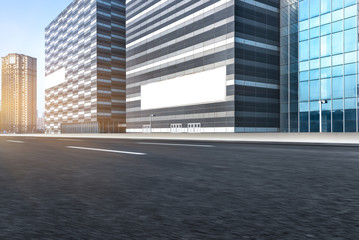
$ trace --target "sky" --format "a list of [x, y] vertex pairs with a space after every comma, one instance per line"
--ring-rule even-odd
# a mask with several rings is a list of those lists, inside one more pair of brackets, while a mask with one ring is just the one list
[[[45, 92], [45, 27], [61, 13], [73, 0], [0, 0], [0, 57], [4, 57], [10, 53], [15, 53], [28, 55], [37, 58], [38, 67], [37, 80], [38, 80], [37, 85], [38, 94], [37, 98], [38, 104], [38, 112], [40, 116], [43, 113], [45, 108]], [[0, 75], [0, 82], [1, 80], [1, 73]]]

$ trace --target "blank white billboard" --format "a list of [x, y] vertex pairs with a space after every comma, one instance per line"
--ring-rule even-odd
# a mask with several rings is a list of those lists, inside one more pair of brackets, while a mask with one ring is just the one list
[[46, 89], [50, 88], [65, 82], [66, 81], [65, 74], [65, 68], [62, 68], [45, 77]]
[[215, 69], [188, 75], [158, 82], [144, 85], [141, 86], [141, 109], [144, 110], [174, 107], [216, 102], [225, 101], [226, 97], [226, 66]]

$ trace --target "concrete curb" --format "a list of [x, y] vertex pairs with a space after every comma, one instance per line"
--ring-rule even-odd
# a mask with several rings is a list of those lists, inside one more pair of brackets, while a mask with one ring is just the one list
[[206, 133], [200, 134], [168, 134], [164, 133], [160, 134], [159, 133], [147, 134], [137, 134], [129, 133], [127, 134], [1, 134], [0, 137], [18, 137], [51, 138], [82, 138], [103, 139], [146, 140], [158, 140], [181, 141], [194, 141], [217, 142], [252, 143], [290, 144], [307, 144], [314, 145], [312, 144], [324, 145], [346, 145], [359, 146], [359, 133], [224, 133], [216, 133], [210, 134]]

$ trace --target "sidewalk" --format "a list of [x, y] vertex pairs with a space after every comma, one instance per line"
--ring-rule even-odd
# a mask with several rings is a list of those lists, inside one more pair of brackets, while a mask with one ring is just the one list
[[193, 141], [202, 141], [225, 142], [255, 142], [276, 143], [280, 143], [323, 144], [342, 144], [359, 145], [359, 133], [213, 133], [191, 134], [181, 134], [159, 133], [143, 134], [145, 133], [129, 133], [125, 134], [60, 134], [62, 135], [54, 134], [0, 134], [0, 137], [31, 137], [54, 138], [86, 138], [117, 139], [140, 140], [138, 139], [147, 140], [170, 140]]

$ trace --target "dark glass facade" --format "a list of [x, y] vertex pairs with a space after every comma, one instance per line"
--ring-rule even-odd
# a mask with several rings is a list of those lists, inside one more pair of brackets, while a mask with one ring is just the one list
[[279, 124], [279, 58], [279, 0], [277, 1], [257, 1], [254, 6], [252, 1], [235, 1], [235, 66], [234, 70], [235, 74], [235, 112], [236, 117], [235, 121], [238, 132], [278, 132]]

